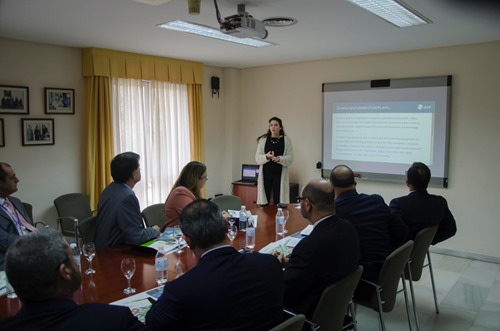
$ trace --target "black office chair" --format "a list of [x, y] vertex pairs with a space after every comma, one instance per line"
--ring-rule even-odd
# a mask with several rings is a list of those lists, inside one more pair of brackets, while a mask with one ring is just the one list
[[158, 203], [149, 206], [143, 209], [142, 214], [142, 216], [147, 226], [150, 227], [156, 225], [161, 228], [165, 225], [165, 204], [163, 203]]
[[77, 227], [78, 229], [78, 233], [81, 238], [83, 243], [94, 242], [95, 240], [96, 228], [96, 224], [97, 216], [90, 216], [92, 217], [86, 219], [79, 222]]
[[300, 314], [293, 316], [268, 331], [301, 331], [305, 320], [305, 316], [303, 314]]
[[78, 244], [78, 229], [77, 229], [79, 220], [83, 220], [93, 216], [92, 210], [91, 209], [89, 196], [81, 193], [72, 193], [66, 194], [60, 196], [53, 201], [59, 216], [57, 219], [57, 229], [60, 229], [63, 235], [69, 237], [73, 237], [76, 243]]

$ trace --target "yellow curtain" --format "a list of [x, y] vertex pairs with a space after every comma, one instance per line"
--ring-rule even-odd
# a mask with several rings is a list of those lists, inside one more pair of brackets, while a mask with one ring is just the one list
[[111, 175], [109, 166], [114, 153], [113, 154], [111, 107], [109, 81], [109, 77], [86, 77], [86, 106], [87, 128], [87, 190], [90, 197], [91, 209], [96, 210], [98, 200], [102, 191], [111, 180]]
[[110, 89], [110, 77], [164, 81], [174, 83], [188, 84], [188, 104], [190, 123], [191, 156], [193, 160], [204, 162], [202, 91], [202, 86], [204, 78], [204, 67], [202, 63], [165, 58], [96, 48], [88, 48], [83, 50], [82, 71], [86, 81], [87, 141], [87, 190], [91, 200], [91, 205], [95, 210], [102, 191], [111, 180], [109, 165], [114, 155], [112, 139], [112, 127]]

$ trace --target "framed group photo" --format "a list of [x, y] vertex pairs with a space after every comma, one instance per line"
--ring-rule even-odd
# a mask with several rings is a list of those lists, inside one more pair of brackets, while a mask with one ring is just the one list
[[74, 103], [75, 91], [74, 89], [52, 88], [45, 88], [45, 114], [74, 114], [75, 112]]
[[22, 119], [22, 146], [39, 145], [54, 145], [55, 141], [54, 136], [54, 119]]
[[2, 119], [0, 119], [0, 147], [4, 147], [5, 145], [5, 137], [4, 124], [4, 120]]
[[0, 95], [1, 99], [0, 106], [0, 114], [29, 114], [29, 88], [22, 86], [16, 86], [0, 85]]

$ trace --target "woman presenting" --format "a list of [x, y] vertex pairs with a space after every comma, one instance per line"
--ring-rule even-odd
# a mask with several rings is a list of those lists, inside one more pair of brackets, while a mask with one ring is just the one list
[[288, 168], [293, 161], [293, 149], [291, 140], [285, 134], [281, 119], [277, 117], [272, 117], [269, 121], [268, 131], [257, 138], [258, 145], [255, 158], [260, 167], [259, 171], [258, 184], [257, 204], [263, 205], [267, 205], [271, 199], [271, 192], [273, 193], [272, 197], [274, 204], [282, 203], [289, 204], [289, 175]]

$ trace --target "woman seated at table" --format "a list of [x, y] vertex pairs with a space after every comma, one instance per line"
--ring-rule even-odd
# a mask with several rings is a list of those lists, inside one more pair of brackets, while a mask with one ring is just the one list
[[185, 165], [165, 202], [165, 224], [162, 228], [162, 232], [168, 227], [172, 227], [179, 224], [179, 218], [184, 207], [194, 200], [202, 198], [200, 190], [203, 188], [208, 179], [206, 166], [202, 163], [196, 161], [192, 161]]

